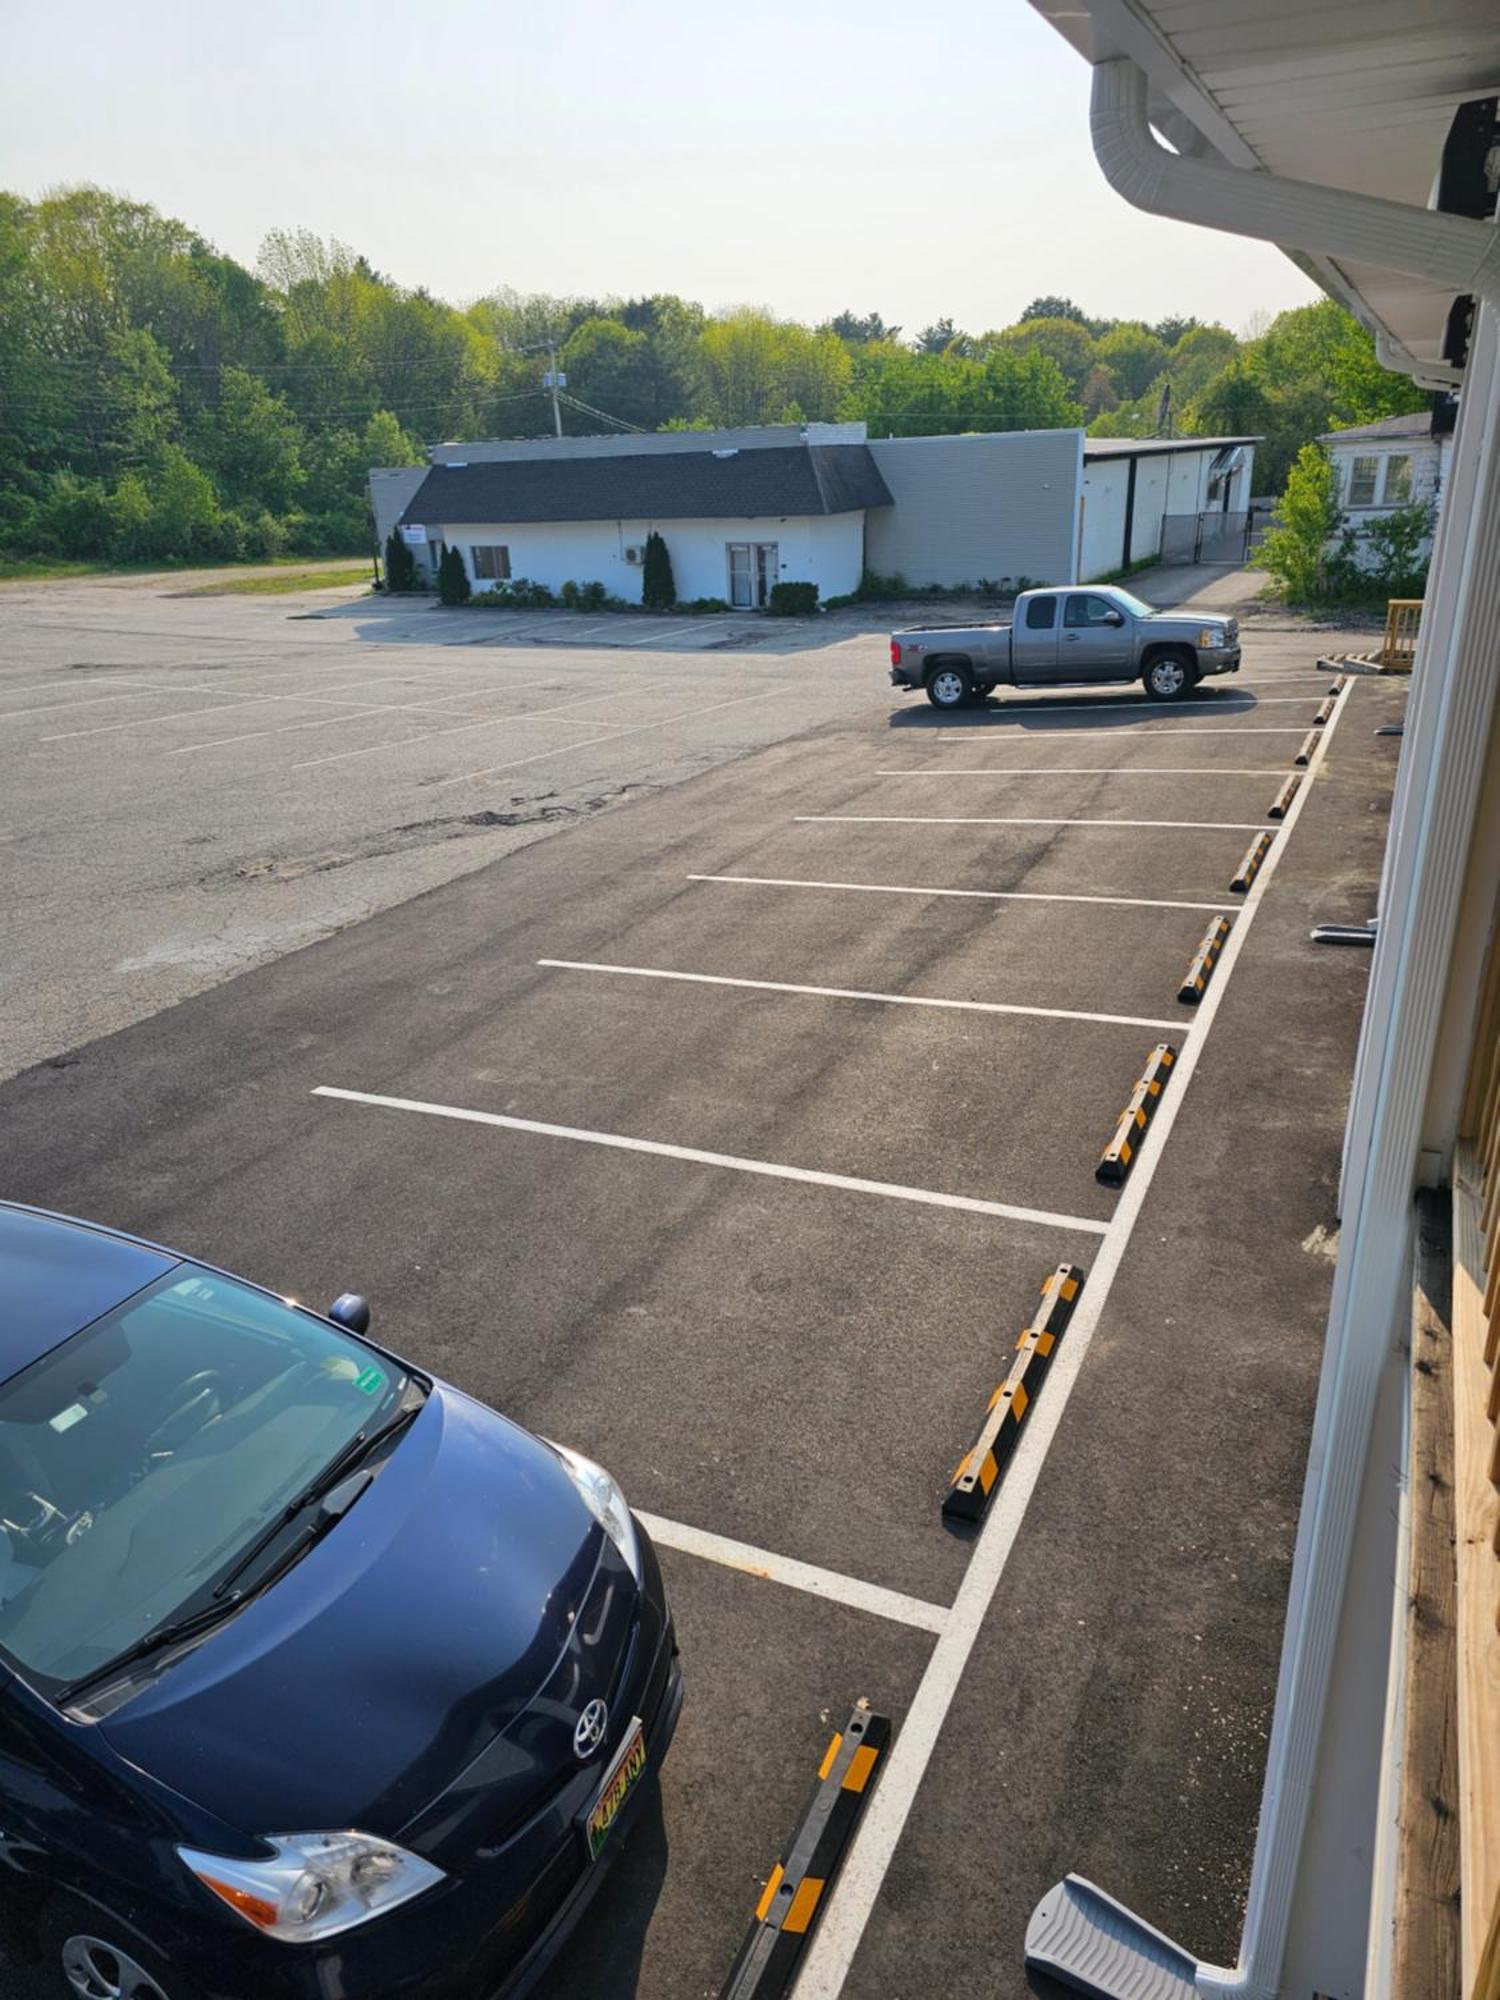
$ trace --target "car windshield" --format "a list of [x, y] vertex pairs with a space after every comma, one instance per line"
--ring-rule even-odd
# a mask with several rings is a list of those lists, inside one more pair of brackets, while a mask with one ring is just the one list
[[1125, 590], [1117, 588], [1113, 592], [1114, 599], [1125, 609], [1133, 615], [1139, 617], [1149, 617], [1155, 615], [1155, 609]]
[[204, 1592], [338, 1452], [387, 1418], [407, 1392], [408, 1376], [364, 1343], [284, 1302], [205, 1268], [181, 1265], [0, 1386], [0, 1649], [47, 1694], [97, 1671]]

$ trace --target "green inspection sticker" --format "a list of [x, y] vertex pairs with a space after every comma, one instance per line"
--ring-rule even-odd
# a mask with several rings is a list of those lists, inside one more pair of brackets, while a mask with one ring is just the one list
[[355, 1377], [354, 1386], [368, 1396], [373, 1396], [385, 1385], [387, 1378], [384, 1372], [374, 1365], [368, 1365]]

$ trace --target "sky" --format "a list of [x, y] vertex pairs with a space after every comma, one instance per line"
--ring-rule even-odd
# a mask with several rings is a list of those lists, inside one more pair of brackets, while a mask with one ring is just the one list
[[941, 316], [974, 333], [1013, 321], [1033, 296], [1063, 292], [1094, 316], [1194, 315], [1235, 327], [1319, 295], [1274, 248], [1138, 214], [1107, 189], [1087, 142], [1088, 67], [1023, 0], [762, 0], [753, 10], [715, 0], [425, 0], [258, 0], [253, 9], [214, 0], [71, 0], [65, 9], [7, 8], [0, 80], [0, 186], [27, 196], [85, 180], [154, 204], [251, 266], [269, 229], [304, 227], [349, 243], [392, 279], [461, 304], [499, 288], [597, 296], [670, 291], [715, 308], [750, 303], [802, 321], [873, 310], [912, 333]]

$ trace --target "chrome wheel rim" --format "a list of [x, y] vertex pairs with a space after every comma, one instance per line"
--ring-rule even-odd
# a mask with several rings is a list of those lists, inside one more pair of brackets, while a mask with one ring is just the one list
[[81, 1934], [68, 1937], [61, 1950], [62, 1967], [69, 1989], [82, 2000], [167, 2000], [167, 1996], [156, 1980], [128, 1953], [96, 1937]]
[[1167, 660], [1156, 663], [1152, 670], [1153, 691], [1166, 696], [1180, 692], [1185, 683], [1186, 673], [1179, 661]]
[[944, 670], [935, 675], [932, 684], [934, 693], [939, 704], [945, 706], [957, 706], [962, 700], [965, 693], [965, 685], [961, 676], [952, 670]]

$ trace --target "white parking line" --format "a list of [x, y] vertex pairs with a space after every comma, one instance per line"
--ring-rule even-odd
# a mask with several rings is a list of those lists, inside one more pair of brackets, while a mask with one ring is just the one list
[[1069, 818], [1041, 817], [985, 817], [866, 815], [793, 815], [793, 823], [833, 824], [842, 823], [865, 824], [987, 825], [1165, 829], [1172, 830], [1220, 830], [1249, 831], [1268, 830], [1265, 822], [1209, 822], [1078, 817]]
[[369, 1106], [455, 1120], [679, 1160], [752, 1174], [867, 1194], [918, 1204], [976, 1213], [1103, 1237], [1108, 1225], [1092, 1219], [982, 1199], [747, 1158], [583, 1128], [576, 1128], [459, 1107], [318, 1085], [311, 1094]]
[[705, 619], [670, 625], [663, 630], [644, 636], [620, 642], [622, 646], [632, 646], [681, 636], [713, 627], [733, 631], [733, 626], [727, 626], [720, 615]]
[[[1171, 1086], [1148, 1131], [1051, 1369], [1047, 1388], [1011, 1457], [998, 1496], [980, 1533], [950, 1614], [909, 1708], [875, 1795], [861, 1823], [794, 1989], [795, 2000], [834, 2000], [841, 1992], [944, 1723], [1015, 1545], [1041, 1469], [1084, 1361], [1202, 1051], [1258, 908], [1311, 789], [1304, 786], [1293, 803], [1282, 831], [1244, 902], [1198, 1015], [1198, 1029], [1179, 1058]], [[1347, 689], [1312, 759], [1316, 770], [1348, 701]]]
[[948, 1614], [946, 1608], [902, 1593], [661, 1517], [637, 1508], [635, 1514], [655, 1544], [693, 1555], [834, 1602], [936, 1634], [943, 1632]]
[[[329, 727], [378, 714], [442, 713], [440, 703], [482, 698], [482, 691], [470, 689], [429, 703], [387, 704], [327, 703], [342, 710], [333, 717], [323, 716], [312, 720], [236, 734], [226, 738], [195, 741], [164, 753], [171, 755], [190, 755], [196, 752], [281, 734]], [[507, 692], [551, 685], [545, 681], [518, 684]], [[319, 701], [319, 697], [287, 697], [294, 701]]]
[[[1260, 734], [1304, 735], [1307, 731], [1300, 725], [1251, 725], [1214, 727], [1162, 728], [1156, 723], [1132, 733], [1127, 741], [1137, 741], [1160, 734], [1174, 739], [1188, 735], [1237, 736]], [[1091, 733], [1083, 730], [1021, 729], [1017, 715], [994, 718], [989, 727], [998, 726], [1000, 721], [1019, 731], [1018, 741], [1025, 742], [1049, 738], [1059, 738], [1076, 741], [1080, 735]], [[1093, 740], [1109, 740], [1096, 734]]]
[[880, 884], [788, 878], [764, 878], [725, 874], [688, 874], [690, 881], [811, 890], [887, 894], [1002, 901], [1078, 904], [1167, 909], [1225, 914], [1237, 908], [1238, 904], [1054, 892], [987, 891], [923, 886]]
[[1227, 767], [1048, 767], [1044, 766], [1008, 767], [932, 767], [921, 769], [876, 769], [874, 776], [899, 778], [1013, 776], [1043, 778], [1065, 775], [1151, 777], [1284, 777], [1288, 773], [1281, 767], [1251, 768]]
[[663, 980], [825, 998], [841, 999], [925, 1008], [1023, 1016], [1135, 1027], [1183, 1029], [1182, 1017], [1173, 1020], [1048, 1007], [907, 995], [789, 983], [595, 962], [559, 961], [545, 958], [537, 961], [539, 967]]
[[[295, 704], [357, 708], [365, 705], [352, 690], [377, 686], [386, 681], [407, 679], [406, 675], [387, 675], [354, 682], [335, 684], [350, 691], [339, 695], [297, 691], [257, 696], [246, 691], [240, 699], [201, 711], [170, 711], [163, 715], [134, 716], [130, 720], [42, 736], [38, 742], [54, 742], [104, 734], [147, 729], [159, 724], [235, 712], [254, 705]], [[469, 688], [434, 697], [432, 702], [416, 704], [370, 704], [374, 709], [382, 706], [423, 711], [486, 693], [484, 688]], [[177, 690], [169, 687], [151, 691], [167, 695], [182, 691], [233, 693], [229, 688]], [[521, 685], [538, 687], [549, 683], [540, 681]]]
[[499, 717], [481, 718], [440, 731], [431, 731], [386, 743], [338, 753], [294, 765], [293, 769], [302, 769], [408, 747], [458, 733], [466, 733], [474, 729], [539, 720], [576, 708], [647, 692], [669, 684], [670, 676], [637, 687], [617, 688], [605, 693], [583, 697], [542, 710], [510, 713]]
[[1225, 695], [1185, 706], [1179, 701], [1122, 700], [1088, 703], [1063, 699], [1056, 701], [1022, 701], [1014, 698], [1025, 694], [1025, 690], [1006, 691], [1011, 698], [1002, 700], [1000, 715], [1008, 715], [1053, 712], [1100, 712], [1130, 715], [1147, 711], [1161, 711], [1182, 716], [1201, 715], [1215, 712], [1236, 713], [1267, 705], [1306, 705], [1318, 701], [1317, 689], [1300, 696], [1257, 698], [1240, 695]]
[[768, 699], [782, 692], [774, 687], [756, 694], [732, 698], [722, 702], [678, 712], [653, 722], [631, 726], [616, 726], [607, 734], [561, 746], [496, 765], [435, 781], [429, 789], [439, 789], [451, 784], [468, 782], [604, 743], [667, 726], [680, 721], [696, 719], [727, 708]]

